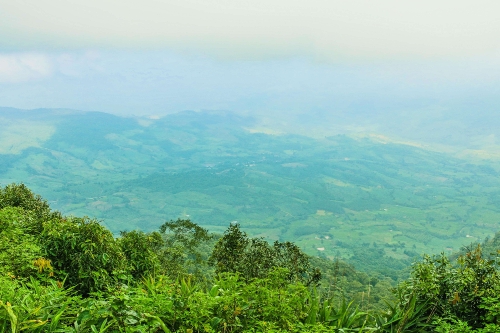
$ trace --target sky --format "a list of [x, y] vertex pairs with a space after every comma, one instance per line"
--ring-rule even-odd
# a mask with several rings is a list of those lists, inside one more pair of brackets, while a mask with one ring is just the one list
[[336, 0], [245, 0], [164, 1], [152, 0], [135, 1], [125, 0], [32, 0], [0, 1], [0, 105], [28, 109], [44, 107], [103, 111], [123, 115], [159, 115], [185, 110], [217, 109], [280, 114], [345, 111], [362, 114], [387, 110], [418, 110], [431, 106], [452, 109], [486, 100], [499, 106], [500, 76], [500, 2], [485, 0], [470, 1]]

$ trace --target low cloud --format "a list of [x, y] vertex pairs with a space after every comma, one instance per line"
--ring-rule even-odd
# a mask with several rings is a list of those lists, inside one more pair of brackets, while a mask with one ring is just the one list
[[211, 54], [224, 58], [246, 59], [304, 55], [327, 61], [334, 60], [415, 58], [420, 59], [474, 56], [496, 52], [500, 38], [500, 2], [496, 0], [428, 0], [412, 1], [390, 0], [312, 0], [308, 1], [290, 0], [186, 0], [182, 1], [132, 0], [63, 0], [26, 0], [22, 1], [5, 1], [0, 4], [0, 17], [3, 27], [0, 31], [0, 44], [5, 49], [17, 50], [21, 49], [116, 48], [168, 48], [181, 51], [191, 51]]
[[0, 53], [0, 83], [19, 83], [42, 80], [50, 78], [56, 75], [60, 75], [68, 77], [81, 77], [91, 72], [101, 71], [102, 70], [97, 63], [100, 57], [99, 53], [94, 51], [87, 51], [83, 52], [58, 52], [39, 52], [35, 53], [31, 52], [11, 53]]
[[13, 54], [0, 54], [0, 83], [16, 83], [42, 79], [51, 75], [53, 71], [53, 66], [49, 57], [43, 54], [27, 53], [15, 53]]

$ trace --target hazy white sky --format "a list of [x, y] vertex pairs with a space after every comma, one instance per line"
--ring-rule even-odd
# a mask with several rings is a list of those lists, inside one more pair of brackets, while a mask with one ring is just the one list
[[125, 47], [141, 48], [148, 47], [166, 47], [212, 53], [218, 56], [239, 58], [304, 54], [327, 60], [352, 57], [366, 59], [385, 57], [438, 57], [472, 55], [495, 51], [499, 48], [500, 32], [500, 3], [496, 0], [422, 0], [416, 1], [394, 0], [251, 0], [161, 0], [24, 0], [0, 2], [0, 15], [1, 29], [0, 44], [4, 49], [19, 50], [27, 49]]
[[463, 1], [435, 0], [406, 1], [402, 0], [301, 0], [203, 0], [162, 1], [156, 0], [22, 0], [16, 1], [0, 1], [0, 105], [25, 108], [44, 107], [67, 107], [140, 114], [204, 108], [247, 109], [328, 108], [336, 103], [349, 104], [357, 99], [382, 100], [433, 101], [480, 94], [485, 98], [493, 98], [498, 93], [500, 64], [500, 0]]

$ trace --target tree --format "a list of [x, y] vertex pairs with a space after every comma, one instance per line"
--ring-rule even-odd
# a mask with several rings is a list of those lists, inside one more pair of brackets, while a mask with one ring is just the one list
[[23, 184], [18, 184], [12, 183], [0, 189], [0, 209], [7, 207], [18, 207], [23, 209], [23, 210], [32, 212], [32, 219], [26, 222], [25, 231], [36, 236], [42, 232], [43, 226], [42, 227], [43, 222], [56, 218], [61, 218], [61, 214], [56, 211], [51, 211], [50, 207], [47, 202], [39, 195], [34, 194], [30, 189]]
[[[25, 221], [32, 219], [32, 213], [24, 210], [18, 207], [6, 207], [0, 210], [0, 275], [5, 276], [9, 276], [12, 278], [27, 278], [31, 275], [35, 275], [37, 270], [33, 262], [41, 262], [43, 257], [43, 253], [34, 236], [26, 233], [26, 228], [23, 226], [28, 223]], [[50, 265], [50, 262], [45, 262]]]
[[223, 236], [215, 245], [209, 260], [210, 264], [215, 265], [216, 273], [225, 272], [235, 273], [238, 272], [242, 273], [244, 269], [243, 265], [243, 261], [245, 257], [245, 252], [249, 242], [249, 240], [245, 232], [242, 232], [237, 224], [231, 224], [227, 230], [225, 231]]
[[311, 267], [308, 256], [301, 251], [295, 244], [288, 242], [282, 242], [276, 241], [272, 246], [261, 238], [249, 238], [245, 232], [242, 232], [237, 224], [231, 224], [222, 237], [216, 244], [209, 259], [209, 263], [216, 266], [216, 273], [228, 272], [233, 273], [238, 273], [247, 280], [254, 278], [263, 278], [267, 276], [272, 269], [279, 268], [285, 268], [288, 272], [288, 281], [300, 281], [308, 285], [317, 283], [321, 278], [321, 274], [319, 270]]
[[120, 232], [121, 236], [117, 241], [122, 251], [125, 256], [133, 278], [137, 279], [147, 275], [155, 275], [155, 273], [161, 273], [162, 271], [160, 263], [159, 254], [165, 243], [160, 233], [156, 232], [149, 233], [145, 233], [141, 231], [134, 230], [129, 232], [124, 231]]
[[213, 236], [205, 229], [188, 219], [178, 219], [174, 221], [165, 222], [159, 229], [164, 241], [164, 245], [159, 254], [161, 264], [169, 276], [174, 277], [187, 273], [193, 274], [198, 278], [205, 276], [206, 260], [206, 253], [210, 251], [207, 243], [213, 239]]
[[425, 315], [429, 318], [439, 318], [464, 323], [474, 329], [480, 328], [489, 323], [489, 301], [494, 300], [497, 305], [500, 301], [498, 296], [500, 291], [500, 274], [498, 270], [498, 261], [484, 258], [481, 246], [477, 244], [476, 248], [468, 248], [465, 254], [457, 259], [458, 265], [454, 265], [443, 255], [436, 257], [425, 256], [424, 261], [414, 266], [411, 279], [406, 282], [400, 291], [402, 295], [401, 305], [406, 306], [404, 299], [409, 300], [415, 297], [417, 304], [428, 304]]
[[40, 237], [40, 243], [47, 256], [51, 260], [57, 276], [76, 288], [81, 294], [86, 295], [92, 292], [106, 289], [115, 283], [115, 277], [126, 272], [127, 266], [123, 252], [111, 232], [94, 219], [70, 217], [59, 220], [52, 220], [44, 224], [44, 229]]

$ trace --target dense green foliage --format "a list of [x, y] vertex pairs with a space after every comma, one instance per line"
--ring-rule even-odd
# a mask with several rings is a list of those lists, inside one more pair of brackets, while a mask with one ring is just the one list
[[216, 244], [209, 259], [209, 263], [214, 264], [216, 268], [215, 273], [221, 273], [226, 272], [233, 273], [237, 273], [247, 281], [257, 278], [264, 278], [273, 270], [278, 267], [287, 269], [287, 281], [292, 282], [299, 281], [308, 285], [315, 284], [320, 280], [321, 276], [319, 269], [311, 269], [308, 256], [303, 253], [295, 244], [288, 242], [281, 243], [277, 241], [271, 246], [263, 239], [256, 238], [248, 239], [246, 233], [242, 232], [237, 224], [232, 224]]
[[[500, 331], [500, 263], [497, 250], [484, 256], [481, 245], [465, 249], [453, 264], [446, 256], [425, 257], [411, 268], [411, 276], [394, 288], [384, 276], [356, 272], [353, 267], [342, 262], [308, 257], [295, 244], [277, 242], [270, 244], [259, 238], [249, 238], [237, 224], [232, 224], [223, 235], [215, 236], [187, 219], [167, 222], [156, 232], [128, 231], [116, 238], [97, 221], [87, 218], [66, 217], [52, 211], [45, 201], [22, 185], [12, 184], [0, 190], [0, 282], [0, 332], [286, 332], [428, 332], [487, 333]], [[493, 251], [497, 244], [500, 233], [483, 246]]]

